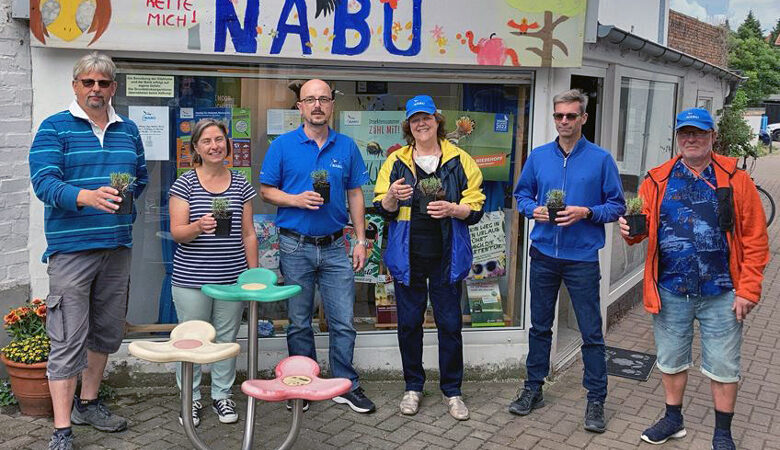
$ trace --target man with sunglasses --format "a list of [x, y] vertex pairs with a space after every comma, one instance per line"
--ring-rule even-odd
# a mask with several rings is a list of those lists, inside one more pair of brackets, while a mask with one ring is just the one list
[[[297, 104], [303, 123], [298, 129], [282, 135], [273, 141], [265, 157], [260, 175], [261, 193], [265, 201], [278, 206], [276, 224], [279, 229], [280, 267], [286, 283], [301, 285], [303, 291], [288, 301], [289, 326], [286, 332], [289, 355], [302, 355], [317, 360], [312, 326], [315, 286], [319, 287], [329, 331], [329, 368], [332, 376], [352, 380], [352, 391], [333, 399], [338, 403], [345, 404], [358, 413], [369, 413], [375, 411], [375, 405], [364, 393], [353, 365], [353, 353], [356, 334], [353, 323], [353, 310], [355, 298], [354, 272], [362, 269], [365, 263], [367, 242], [365, 235], [364, 200], [361, 186], [368, 181], [368, 174], [356, 143], [350, 138], [328, 127], [334, 108], [333, 90], [325, 81], [314, 79], [302, 84]], [[312, 188], [312, 171], [327, 171], [330, 185], [329, 197], [327, 201]], [[352, 265], [346, 253], [343, 231], [350, 214], [358, 242], [352, 249]], [[306, 401], [304, 410], [309, 409]]]
[[[123, 431], [128, 421], [111, 413], [97, 396], [109, 353], [117, 352], [123, 339], [129, 291], [133, 214], [116, 215], [121, 199], [118, 191], [110, 186], [110, 174], [117, 172], [128, 172], [135, 180], [128, 189], [137, 199], [148, 181], [142, 141], [137, 126], [127, 118], [117, 115], [110, 102], [116, 90], [115, 65], [108, 56], [95, 52], [80, 58], [74, 66], [72, 86], [75, 97], [68, 109], [45, 119], [38, 129], [29, 154], [31, 180], [35, 194], [45, 205], [45, 231], [47, 246], [41, 261], [48, 263], [49, 287], [46, 327], [51, 343], [47, 372], [54, 410], [54, 432], [49, 445], [50, 449], [72, 449], [71, 424], [88, 424], [102, 431]], [[82, 382], [80, 393], [76, 395], [77, 378], [80, 373]]]
[[[526, 360], [527, 380], [508, 410], [513, 414], [525, 415], [544, 405], [542, 386], [549, 372], [552, 330], [561, 280], [566, 284], [576, 316], [583, 343], [581, 348], [584, 367], [583, 385], [588, 390], [584, 426], [589, 432], [605, 432], [604, 402], [607, 394], [607, 378], [600, 298], [600, 272], [598, 253], [605, 243], [604, 224], [615, 221], [625, 210], [622, 187], [616, 164], [608, 151], [588, 141], [581, 133], [587, 118], [587, 97], [578, 90], [568, 90], [553, 97], [555, 127], [558, 133], [556, 140], [531, 151], [514, 192], [519, 212], [535, 222], [531, 235], [530, 258], [531, 328], [529, 334], [529, 353]], [[565, 191], [565, 209], [557, 215], [554, 223], [550, 221], [545, 203], [548, 192], [556, 189]]]
[[621, 234], [630, 245], [648, 239], [648, 253], [644, 274], [644, 306], [653, 316], [655, 342], [658, 356], [656, 365], [662, 374], [666, 407], [664, 417], [641, 434], [641, 439], [653, 445], [686, 436], [682, 413], [683, 397], [692, 360], [694, 319], [699, 320], [702, 352], [701, 371], [709, 379], [714, 403], [715, 429], [711, 447], [716, 450], [736, 448], [730, 431], [740, 376], [740, 354], [743, 321], [760, 299], [764, 268], [769, 257], [766, 221], [758, 193], [750, 177], [737, 167], [737, 159], [719, 155], [712, 151], [717, 135], [712, 117], [706, 109], [694, 108], [680, 112], [676, 125], [679, 156], [649, 171], [638, 192], [644, 200], [643, 212], [647, 217], [647, 233], [629, 237], [630, 228], [624, 218], [619, 218]]

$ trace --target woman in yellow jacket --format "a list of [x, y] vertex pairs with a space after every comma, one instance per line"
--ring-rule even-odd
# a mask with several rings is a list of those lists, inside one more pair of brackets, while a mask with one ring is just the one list
[[[402, 414], [412, 415], [418, 412], [425, 379], [422, 361], [423, 322], [429, 296], [438, 330], [440, 386], [451, 415], [458, 420], [467, 420], [470, 414], [461, 397], [463, 371], [461, 296], [460, 282], [468, 273], [472, 263], [472, 255], [468, 226], [477, 223], [483, 215], [482, 209], [485, 197], [481, 190], [482, 174], [471, 156], [445, 139], [444, 117], [438, 113], [431, 97], [420, 94], [406, 103], [406, 119], [403, 124], [404, 137], [409, 144], [391, 154], [381, 168], [376, 185], [374, 204], [389, 221], [388, 247], [384, 255], [384, 261], [394, 279], [398, 318], [398, 337], [406, 386], [400, 405]], [[429, 202], [426, 209], [419, 204], [425, 199], [419, 188], [421, 181], [435, 177], [441, 181], [444, 199]]]

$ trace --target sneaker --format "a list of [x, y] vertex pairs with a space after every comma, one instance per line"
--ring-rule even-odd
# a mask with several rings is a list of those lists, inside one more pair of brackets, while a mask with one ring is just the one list
[[651, 444], [662, 444], [671, 439], [679, 439], [684, 437], [687, 435], [687, 431], [685, 430], [683, 421], [678, 422], [669, 418], [668, 416], [665, 416], [652, 426], [644, 431], [641, 436], [642, 440]]
[[400, 406], [400, 410], [403, 415], [414, 415], [418, 412], [421, 400], [423, 395], [422, 392], [416, 391], [405, 391], [399, 406]]
[[[193, 401], [192, 406], [192, 418], [194, 426], [198, 427], [200, 423], [200, 416], [202, 408], [202, 404], [198, 401]], [[183, 420], [180, 412], [178, 418], [180, 423], [183, 427]]]
[[712, 450], [735, 450], [736, 447], [731, 434], [730, 430], [715, 429], [715, 430], [712, 442]]
[[71, 414], [71, 423], [78, 425], [89, 425], [101, 431], [112, 432], [124, 431], [127, 427], [127, 420], [120, 416], [112, 414], [99, 398], [96, 402], [85, 405], [80, 405], [80, 400], [76, 396]]
[[[305, 412], [309, 410], [310, 405], [310, 401], [308, 400], [303, 400], [303, 404], [302, 411]], [[286, 404], [286, 408], [288, 411], [292, 411], [293, 407], [293, 400], [287, 400]]]
[[66, 434], [54, 432], [52, 436], [48, 446], [48, 450], [72, 450], [73, 448], [72, 441], [73, 443], [73, 434], [71, 433]]
[[588, 401], [584, 421], [584, 428], [585, 430], [597, 433], [603, 433], [606, 429], [606, 423], [604, 413], [604, 403], [599, 401]]
[[229, 398], [214, 400], [212, 405], [212, 409], [218, 416], [219, 422], [227, 424], [234, 423], [238, 421], [238, 415], [235, 410], [236, 406], [235, 402]]
[[444, 399], [448, 406], [448, 410], [450, 415], [457, 420], [465, 421], [469, 419], [469, 411], [462, 399], [462, 396], [456, 396], [448, 397], [444, 396]]
[[376, 411], [376, 405], [367, 397], [366, 397], [362, 388], [359, 387], [341, 396], [334, 397], [333, 401], [339, 404], [346, 404], [354, 411], [360, 413], [370, 413]]
[[517, 398], [509, 405], [509, 412], [516, 415], [524, 416], [529, 414], [534, 409], [541, 408], [544, 404], [543, 394], [541, 389], [533, 390], [529, 388], [523, 388], [518, 394]]

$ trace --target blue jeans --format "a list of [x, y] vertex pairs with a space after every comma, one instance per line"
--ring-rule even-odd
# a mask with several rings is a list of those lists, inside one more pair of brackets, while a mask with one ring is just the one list
[[528, 376], [524, 386], [536, 390], [544, 384], [544, 378], [549, 374], [552, 330], [558, 293], [562, 280], [567, 287], [583, 341], [581, 348], [584, 367], [583, 385], [588, 391], [587, 397], [589, 401], [604, 401], [607, 394], [607, 376], [599, 292], [600, 271], [598, 262], [580, 262], [548, 258], [532, 258], [530, 269], [531, 315], [531, 327], [529, 335], [529, 352], [526, 363]]
[[352, 380], [353, 390], [359, 386], [358, 376], [353, 366], [353, 353], [356, 334], [353, 324], [353, 312], [355, 298], [354, 275], [351, 263], [346, 253], [344, 238], [340, 238], [328, 245], [318, 246], [284, 235], [280, 235], [280, 268], [286, 284], [296, 284], [301, 286], [302, 292], [288, 300], [289, 326], [287, 330], [288, 355], [302, 355], [317, 360], [312, 320], [315, 286], [319, 288], [329, 330], [329, 360], [330, 372], [333, 377], [346, 378]]
[[410, 285], [406, 286], [398, 281], [394, 281], [397, 304], [398, 330], [397, 334], [402, 361], [406, 390], [422, 392], [425, 381], [425, 374], [422, 363], [423, 343], [423, 322], [429, 294], [433, 309], [438, 335], [440, 387], [446, 397], [460, 396], [463, 374], [462, 321], [460, 306], [461, 291], [459, 282], [452, 284], [442, 279], [441, 259], [434, 260], [418, 258], [411, 262]]
[[687, 370], [692, 364], [692, 344], [694, 332], [694, 319], [699, 320], [701, 340], [701, 372], [713, 380], [723, 383], [737, 383], [740, 378], [740, 355], [742, 340], [742, 323], [737, 321], [735, 312], [731, 309], [736, 295], [730, 290], [716, 296], [698, 297], [679, 296], [660, 288], [661, 308], [658, 314], [653, 316], [654, 336], [658, 355], [657, 366], [662, 373], [675, 374]]

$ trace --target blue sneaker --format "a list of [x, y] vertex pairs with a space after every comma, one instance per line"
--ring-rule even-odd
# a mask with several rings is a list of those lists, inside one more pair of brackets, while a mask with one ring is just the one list
[[712, 450], [737, 450], [731, 434], [730, 430], [715, 429], [715, 430], [712, 442]]
[[651, 444], [662, 444], [671, 439], [679, 439], [685, 437], [687, 434], [682, 421], [678, 422], [671, 419], [667, 416], [665, 416], [652, 426], [644, 431], [641, 436], [642, 440]]

